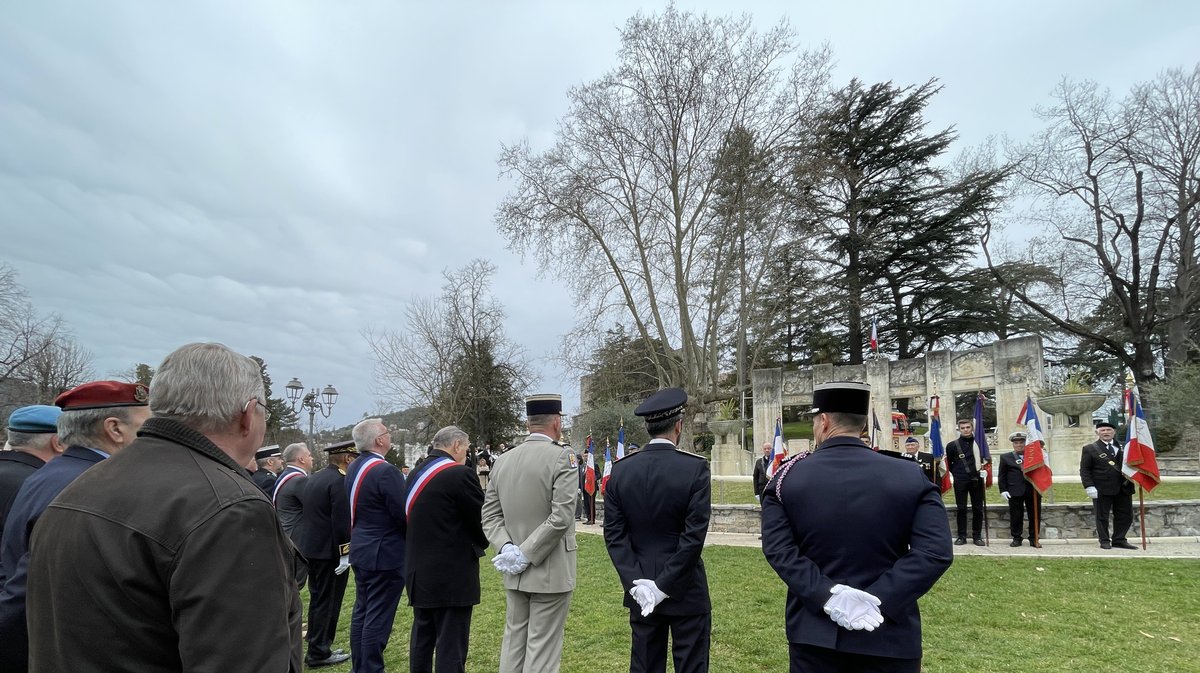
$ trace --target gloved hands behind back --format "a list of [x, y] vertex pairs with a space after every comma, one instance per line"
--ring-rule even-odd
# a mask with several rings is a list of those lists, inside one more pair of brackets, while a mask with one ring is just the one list
[[847, 630], [863, 630], [872, 631], [883, 623], [883, 618], [879, 608], [881, 601], [872, 594], [840, 584], [831, 589], [831, 597], [824, 606], [824, 610], [832, 620]]
[[633, 582], [634, 586], [631, 588], [630, 592], [642, 609], [642, 616], [645, 617], [652, 613], [656, 606], [669, 597], [665, 593], [661, 591], [653, 580], [645, 579], [638, 579]]

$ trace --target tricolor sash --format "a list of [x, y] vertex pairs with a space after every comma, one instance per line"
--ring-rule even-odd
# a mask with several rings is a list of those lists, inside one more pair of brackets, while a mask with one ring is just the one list
[[285, 484], [294, 478], [300, 476], [307, 476], [305, 473], [298, 469], [292, 469], [290, 471], [279, 479], [276, 484], [272, 494], [272, 501], [273, 505], [277, 506], [277, 496], [284, 484]]
[[357, 505], [357, 499], [362, 482], [369, 471], [385, 462], [383, 458], [372, 455], [364, 464], [355, 476], [352, 482], [350, 492], [350, 505], [351, 527], [355, 524]]
[[437, 475], [449, 468], [458, 464], [450, 458], [440, 457], [429, 462], [425, 469], [418, 475], [409, 489], [405, 507], [407, 516], [411, 514], [411, 510], [417, 498], [428, 483]]

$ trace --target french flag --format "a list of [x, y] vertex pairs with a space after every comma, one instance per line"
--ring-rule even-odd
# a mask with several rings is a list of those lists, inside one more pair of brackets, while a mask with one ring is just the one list
[[623, 422], [619, 429], [616, 460], [622, 460], [625, 456], [625, 444]]
[[879, 351], [877, 333], [877, 319], [873, 316], [872, 321], [870, 339], [870, 349], [875, 352]]
[[607, 482], [611, 476], [612, 466], [611, 452], [608, 446], [606, 446], [605, 457], [605, 462], [601, 482], [600, 493], [604, 493]]
[[1147, 491], [1152, 491], [1159, 483], [1161, 479], [1152, 437], [1140, 401], [1140, 395], [1136, 386], [1131, 386], [1125, 393], [1125, 407], [1128, 420], [1126, 445], [1122, 458], [1122, 471], [1124, 475]]
[[1044, 494], [1052, 485], [1052, 472], [1046, 461], [1045, 444], [1034, 404], [1029, 395], [1018, 416], [1017, 423], [1026, 427], [1026, 442], [1022, 468], [1026, 479], [1037, 489], [1039, 493]]
[[591, 435], [589, 434], [586, 441], [586, 454], [587, 458], [585, 468], [584, 491], [592, 496], [596, 491], [596, 476], [593, 447]]
[[772, 451], [767, 469], [767, 475], [768, 479], [774, 476], [775, 472], [785, 456], [785, 452], [783, 442], [781, 418], [777, 418], [774, 441], [773, 440]]

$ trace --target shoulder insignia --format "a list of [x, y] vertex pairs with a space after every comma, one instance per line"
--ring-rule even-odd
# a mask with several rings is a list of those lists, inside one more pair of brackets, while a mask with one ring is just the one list
[[568, 452], [569, 459], [570, 467], [574, 468], [578, 466], [576, 456], [574, 452]]
[[701, 455], [694, 453], [682, 450], [677, 448], [676, 452], [682, 455], [688, 456], [702, 460], [708, 461], [708, 459]]

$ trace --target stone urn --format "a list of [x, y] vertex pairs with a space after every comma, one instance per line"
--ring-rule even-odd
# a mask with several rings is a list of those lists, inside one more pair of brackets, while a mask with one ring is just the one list
[[1049, 413], [1077, 417], [1088, 415], [1101, 407], [1107, 399], [1107, 395], [1096, 393], [1083, 393], [1079, 394], [1065, 394], [1042, 397], [1037, 402], [1037, 406]]
[[726, 437], [737, 434], [745, 425], [745, 421], [740, 419], [734, 419], [732, 420], [717, 420], [708, 422], [708, 428], [715, 435], [719, 437]]

